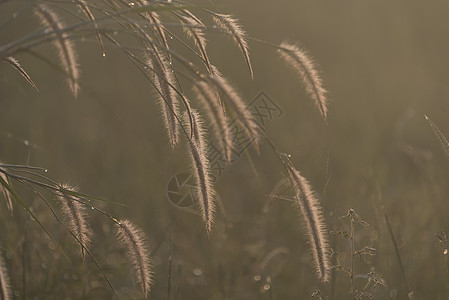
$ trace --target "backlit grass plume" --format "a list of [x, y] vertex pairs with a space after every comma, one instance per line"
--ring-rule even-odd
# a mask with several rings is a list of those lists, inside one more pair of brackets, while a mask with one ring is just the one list
[[307, 92], [314, 101], [324, 119], [327, 120], [327, 102], [326, 91], [323, 85], [323, 83], [315, 64], [312, 59], [304, 50], [300, 49], [297, 45], [291, 44], [287, 42], [283, 42], [278, 50], [278, 52], [283, 60], [298, 73], [303, 82]]
[[157, 51], [155, 47], [154, 49], [147, 52], [148, 58], [147, 62], [154, 72], [154, 82], [159, 94], [159, 101], [161, 108], [165, 126], [169, 138], [169, 142], [172, 149], [175, 147], [179, 140], [179, 124], [176, 117], [179, 112], [179, 108], [178, 101], [174, 87], [176, 84], [175, 79], [171, 71], [171, 67], [165, 59]]
[[152, 281], [151, 266], [149, 251], [144, 233], [129, 220], [124, 220], [117, 223], [117, 238], [127, 249], [128, 255], [134, 269], [137, 280], [141, 287], [145, 298], [147, 298], [149, 294]]
[[[159, 14], [154, 11], [149, 11], [141, 14], [156, 30], [159, 36], [161, 42], [165, 49], [169, 49], [169, 47], [165, 32], [165, 28], [162, 24]], [[144, 0], [137, 0], [137, 4], [138, 2], [140, 6], [148, 6], [151, 2], [152, 1]], [[127, 6], [131, 7], [135, 4], [131, 4], [132, 2]], [[154, 1], [153, 4], [155, 4]]]
[[76, 192], [76, 189], [68, 185], [63, 184], [58, 194], [58, 199], [60, 203], [61, 210], [68, 222], [68, 227], [73, 234], [81, 245], [81, 249], [83, 260], [86, 252], [85, 248], [89, 247], [90, 241], [90, 237], [92, 233], [87, 223], [85, 209], [84, 205], [80, 203], [76, 196], [72, 196], [72, 192]]
[[443, 149], [448, 156], [449, 156], [449, 142], [440, 130], [430, 118], [426, 115], [424, 115], [426, 120], [427, 120], [434, 133], [438, 139]]
[[330, 278], [330, 256], [328, 240], [328, 230], [323, 217], [320, 204], [318, 199], [307, 180], [295, 168], [287, 156], [288, 155], [282, 155], [283, 163], [287, 170], [296, 195], [296, 202], [301, 210], [306, 228], [308, 239], [312, 252], [315, 266], [318, 276], [322, 282], [327, 282]]
[[4, 260], [2, 255], [0, 255], [0, 283], [1, 285], [0, 290], [1, 294], [0, 295], [0, 299], [5, 300], [7, 300], [12, 299], [11, 294], [10, 278], [9, 277], [7, 268], [6, 268]]
[[89, 21], [93, 23], [95, 29], [98, 42], [100, 46], [102, 52], [102, 56], [106, 56], [103, 43], [99, 30], [98, 24], [97, 24], [94, 16], [89, 7], [89, 4], [84, 0], [73, 0], [81, 9], [85, 15], [89, 20]]
[[255, 146], [258, 146], [259, 135], [259, 131], [258, 126], [255, 120], [253, 115], [248, 108], [248, 107], [239, 94], [233, 87], [225, 78], [220, 75], [212, 75], [208, 77], [210, 78], [211, 89], [217, 89], [223, 97], [224, 99], [230, 106], [237, 119], [242, 126], [247, 136], [255, 141]]
[[206, 49], [206, 45], [207, 43], [204, 31], [205, 27], [201, 21], [190, 14], [184, 16], [179, 16], [181, 23], [185, 25], [183, 29], [187, 36], [193, 40], [197, 48], [200, 50], [201, 56], [206, 67], [210, 73], [212, 73], [211, 69], [211, 65]]
[[[209, 162], [206, 155], [206, 148], [205, 131], [199, 114], [193, 109], [191, 112], [192, 127], [190, 136], [192, 137], [188, 139], [187, 144], [192, 164], [193, 173], [195, 180], [195, 196], [200, 206], [202, 217], [205, 223], [208, 234], [210, 234], [212, 227], [214, 215], [215, 207], [213, 200], [215, 194], [213, 188], [210, 178], [210, 171]], [[189, 119], [187, 112], [185, 115], [185, 121], [188, 125]]]
[[27, 80], [30, 85], [38, 91], [39, 91], [37, 87], [28, 74], [20, 64], [18, 60], [15, 58], [10, 56], [3, 59], [4, 62], [9, 64], [13, 67]]
[[[3, 186], [2, 184], [0, 188], [3, 192], [3, 196], [4, 195], [7, 207], [12, 217], [14, 210], [14, 209], [12, 201], [12, 197], [9, 191]], [[7, 178], [6, 174], [0, 172], [0, 175], [4, 182], [9, 183], [8, 176]]]
[[198, 82], [194, 84], [193, 90], [197, 97], [205, 108], [208, 118], [211, 123], [213, 131], [218, 143], [218, 146], [223, 155], [226, 162], [230, 162], [231, 158], [232, 150], [232, 141], [230, 129], [228, 125], [228, 120], [222, 109], [220, 105], [220, 99], [218, 98], [218, 94], [216, 90], [205, 82]]
[[79, 67], [77, 63], [76, 52], [72, 42], [69, 38], [67, 33], [61, 31], [64, 27], [63, 23], [59, 19], [57, 15], [50, 7], [43, 3], [38, 2], [36, 6], [35, 12], [43, 26], [48, 27], [45, 29], [54, 32], [53, 44], [57, 51], [62, 67], [67, 74], [69, 87], [75, 98], [77, 98], [79, 90], [79, 85], [78, 83], [80, 75]]
[[246, 39], [246, 34], [244, 30], [238, 22], [236, 18], [230, 15], [214, 13], [212, 15], [214, 20], [218, 27], [222, 29], [227, 33], [232, 36], [233, 40], [237, 43], [245, 59], [250, 72], [251, 78], [255, 77], [254, 76], [252, 67], [249, 55], [249, 48]]

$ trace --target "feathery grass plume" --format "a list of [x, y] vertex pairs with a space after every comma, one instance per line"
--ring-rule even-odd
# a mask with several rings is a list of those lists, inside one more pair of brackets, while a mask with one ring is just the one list
[[92, 233], [87, 223], [86, 219], [86, 215], [84, 206], [79, 202], [77, 198], [69, 193], [65, 192], [65, 190], [71, 192], [76, 192], [77, 189], [65, 184], [62, 184], [60, 189], [58, 192], [58, 199], [60, 203], [62, 212], [65, 217], [69, 223], [68, 228], [72, 231], [81, 247], [81, 251], [83, 259], [85, 258], [85, 248], [89, 247], [90, 241], [90, 237]]
[[[190, 136], [193, 137], [188, 139], [187, 144], [191, 159], [194, 176], [196, 183], [195, 195], [197, 200], [199, 203], [203, 219], [205, 223], [207, 232], [209, 235], [211, 233], [214, 217], [215, 207], [214, 200], [215, 193], [210, 178], [210, 169], [206, 151], [205, 131], [199, 114], [193, 109], [190, 116], [193, 124]], [[189, 122], [189, 117], [187, 113], [185, 113], [185, 123]]]
[[210, 89], [214, 89], [215, 86], [230, 105], [237, 118], [239, 122], [244, 128], [245, 132], [247, 136], [255, 141], [255, 146], [258, 147], [258, 141], [259, 137], [258, 126], [255, 120], [253, 115], [248, 108], [246, 104], [242, 99], [235, 89], [229, 84], [225, 78], [219, 75], [210, 75], [209, 77]]
[[[14, 206], [13, 208], [12, 198], [10, 193], [2, 184], [1, 187], [2, 191], [3, 189], [3, 193], [5, 198], [6, 204], [11, 216], [13, 216]], [[5, 173], [0, 172], [0, 175], [3, 180], [8, 183], [9, 183], [9, 180]], [[0, 163], [1, 165], [1, 161]]]
[[327, 119], [327, 103], [328, 101], [326, 95], [327, 92], [323, 86], [322, 80], [314, 62], [310, 56], [296, 45], [286, 42], [282, 42], [278, 51], [282, 59], [297, 72], [303, 81], [306, 91], [315, 102], [320, 111], [321, 114], [326, 121]]
[[287, 191], [290, 191], [292, 186], [291, 182], [289, 178], [285, 177], [280, 180], [274, 187], [270, 193], [267, 197], [268, 198], [263, 207], [262, 210], [263, 213], [268, 213], [271, 208], [280, 200], [287, 200], [289, 201], [294, 199], [289, 195], [285, 195]]
[[0, 295], [0, 299], [5, 300], [7, 300], [12, 299], [10, 281], [6, 266], [2, 255], [0, 255], [0, 286], [1, 284], [0, 290], [1, 294]]
[[246, 39], [246, 33], [238, 22], [238, 20], [232, 16], [224, 14], [212, 13], [213, 18], [218, 27], [222, 29], [233, 37], [233, 39], [238, 45], [245, 59], [248, 66], [250, 72], [251, 78], [255, 78], [254, 77], [252, 66], [250, 61], [249, 52], [249, 48]]
[[98, 42], [100, 46], [102, 52], [102, 56], [106, 56], [101, 36], [100, 35], [98, 24], [96, 23], [95, 18], [90, 9], [87, 2], [84, 0], [73, 0], [74, 2], [78, 4], [78, 5], [84, 13], [87, 18], [93, 23], [95, 29]]
[[68, 77], [68, 83], [71, 91], [76, 99], [79, 91], [79, 84], [78, 84], [80, 73], [77, 61], [75, 48], [67, 33], [59, 31], [65, 27], [57, 15], [52, 9], [42, 2], [37, 2], [35, 13], [38, 17], [42, 25], [49, 28], [53, 32], [54, 36], [53, 45], [57, 50], [61, 64]]
[[147, 298], [150, 292], [150, 288], [152, 283], [151, 264], [149, 251], [144, 233], [129, 220], [125, 220], [117, 222], [117, 238], [127, 249], [129, 257], [135, 271], [138, 283], [140, 284], [145, 297]]
[[449, 156], [449, 143], [445, 136], [443, 134], [439, 129], [427, 115], [424, 115], [429, 124], [434, 132], [434, 133], [438, 139], [443, 149], [448, 156]]
[[156, 47], [151, 50], [147, 51], [147, 63], [153, 69], [155, 78], [154, 82], [156, 87], [159, 91], [159, 101], [162, 111], [165, 127], [168, 135], [171, 148], [174, 149], [179, 140], [179, 125], [176, 117], [179, 113], [179, 106], [175, 91], [173, 88], [176, 84], [173, 74], [169, 65], [163, 57], [158, 54]]
[[283, 154], [281, 157], [284, 165], [288, 171], [289, 177], [295, 191], [297, 203], [302, 213], [305, 223], [310, 246], [312, 250], [313, 258], [318, 276], [323, 282], [327, 282], [330, 278], [330, 255], [328, 238], [327, 233], [328, 230], [323, 217], [320, 204], [318, 199], [307, 180], [297, 171], [289, 159], [287, 155]]
[[206, 49], [207, 42], [206, 40], [204, 31], [205, 27], [203, 23], [199, 20], [189, 15], [185, 16], [179, 16], [182, 24], [184, 24], [183, 29], [187, 36], [192, 39], [200, 51], [205, 65], [210, 74], [212, 73], [210, 61]]
[[5, 58], [2, 61], [9, 64], [15, 68], [28, 82], [28, 83], [38, 91], [39, 91], [37, 87], [30, 77], [20, 64], [16, 58], [10, 56]]
[[212, 126], [213, 132], [218, 142], [218, 146], [221, 151], [223, 155], [225, 160], [229, 163], [231, 159], [232, 149], [232, 141], [230, 129], [227, 118], [222, 109], [220, 105], [220, 101], [216, 89], [212, 90], [210, 85], [205, 82], [201, 81], [202, 82], [196, 82], [193, 87], [193, 90], [197, 97], [199, 99], [206, 111], [206, 113]]
[[[165, 33], [165, 28], [161, 23], [159, 14], [153, 11], [148, 11], [143, 14], [145, 17], [150, 23], [152, 25], [155, 27], [161, 40], [162, 44], [165, 48], [165, 49], [169, 49], [169, 47], [167, 39]], [[144, 6], [149, 5], [150, 1], [144, 0], [137, 0], [138, 3], [142, 6]]]

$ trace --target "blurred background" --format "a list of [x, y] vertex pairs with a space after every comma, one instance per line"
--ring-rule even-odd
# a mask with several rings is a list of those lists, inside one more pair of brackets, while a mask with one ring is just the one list
[[[350, 268], [350, 239], [339, 237], [349, 230], [347, 211], [352, 208], [369, 226], [356, 225], [355, 248], [372, 247], [378, 251], [365, 261], [357, 256], [354, 268], [356, 289], [369, 291], [376, 299], [405, 299], [410, 291], [414, 291], [415, 299], [447, 299], [449, 295], [449, 269], [445, 250], [448, 246], [443, 233], [448, 231], [448, 158], [424, 116], [430, 117], [444, 135], [449, 133], [448, 105], [449, 91], [449, 4], [445, 1], [246, 1], [197, 1], [193, 3], [239, 18], [249, 37], [278, 44], [285, 40], [299, 44], [314, 58], [322, 75], [330, 101], [326, 125], [295, 73], [278, 56], [275, 49], [253, 39], [249, 40], [255, 80], [250, 78], [245, 61], [235, 43], [215, 30], [208, 31], [208, 51], [211, 60], [250, 104], [262, 92], [279, 110], [279, 114], [267, 119], [264, 128], [279, 151], [291, 154], [292, 162], [310, 182], [321, 199], [324, 215], [330, 231], [330, 243], [336, 255], [332, 264]], [[172, 204], [169, 190], [176, 189], [170, 183], [174, 176], [190, 172], [190, 163], [183, 142], [172, 152], [169, 146], [153, 87], [122, 51], [105, 42], [106, 56], [102, 57], [94, 34], [74, 40], [81, 72], [81, 93], [75, 101], [61, 72], [34, 54], [23, 52], [15, 55], [39, 88], [39, 94], [8, 64], [0, 64], [0, 161], [13, 164], [29, 164], [47, 168], [49, 178], [78, 186], [81, 192], [126, 205], [122, 206], [99, 202], [98, 206], [119, 218], [129, 218], [145, 231], [153, 254], [154, 282], [151, 299], [307, 299], [319, 290], [324, 299], [350, 299], [351, 281], [345, 272], [336, 270], [332, 281], [324, 286], [316, 279], [299, 212], [286, 199], [272, 203], [267, 196], [285, 175], [282, 165], [267, 143], [262, 143], [259, 155], [252, 146], [216, 177], [215, 186], [221, 202], [213, 234], [209, 239], [195, 207], [182, 208]], [[16, 214], [12, 219], [2, 203], [0, 241], [16, 297], [24, 297], [21, 245], [26, 242], [30, 250], [28, 269], [28, 296], [51, 300], [55, 294], [73, 298], [113, 298], [92, 261], [80, 262], [78, 246], [73, 243], [42, 202], [17, 181], [14, 186], [66, 249], [73, 249], [74, 264], [67, 264], [49, 241], [41, 238], [41, 230], [16, 204]], [[115, 250], [113, 225], [108, 218], [92, 212], [90, 219], [95, 232], [92, 250], [104, 266], [119, 294], [116, 299], [139, 298], [138, 288], [121, 250]], [[0, 31], [0, 45], [22, 37], [40, 26], [26, 0], [0, 3], [0, 23], [25, 7], [17, 17]], [[48, 60], [57, 62], [54, 48], [46, 42], [32, 50]], [[385, 212], [389, 218], [404, 268], [402, 272], [385, 219]], [[386, 286], [370, 283], [368, 272], [374, 272], [385, 280]], [[170, 39], [170, 46], [189, 58], [188, 53], [176, 39]], [[186, 80], [183, 88], [194, 107], [199, 107]], [[207, 26], [213, 26], [211, 18], [200, 10], [194, 10]], [[77, 18], [59, 9], [63, 23], [73, 22]], [[167, 11], [160, 14], [169, 28], [173, 21]], [[180, 28], [173, 25], [173, 32], [182, 35]], [[76, 11], [73, 6], [65, 4], [64, 9]]]

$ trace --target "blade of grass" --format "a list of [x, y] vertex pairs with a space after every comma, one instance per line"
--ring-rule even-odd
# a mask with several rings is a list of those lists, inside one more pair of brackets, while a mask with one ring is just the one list
[[26, 205], [19, 195], [15, 192], [7, 182], [0, 176], [0, 183], [3, 187], [7, 189], [13, 197], [30, 215], [37, 223], [41, 228], [50, 238], [57, 246], [58, 244], [58, 248], [66, 259], [71, 263], [71, 261], [65, 252], [61, 247], [58, 242], [43, 225], [37, 217]]

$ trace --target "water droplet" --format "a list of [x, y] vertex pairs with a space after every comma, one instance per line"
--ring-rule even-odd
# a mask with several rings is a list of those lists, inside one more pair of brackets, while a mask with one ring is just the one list
[[255, 281], [260, 281], [261, 279], [261, 275], [255, 275], [254, 278]]
[[196, 268], [193, 270], [193, 274], [197, 276], [201, 276], [202, 275], [202, 271], [200, 269]]
[[290, 158], [291, 158], [291, 154], [288, 154], [287, 157]]
[[92, 205], [91, 209], [94, 210], [94, 207]]
[[29, 141], [28, 140], [24, 140], [23, 142], [25, 146], [29, 146]]
[[106, 55], [105, 51], [104, 53], [103, 51], [102, 56], [105, 57]]
[[264, 290], [267, 291], [271, 288], [270, 284], [265, 284], [263, 287]]
[[170, 36], [170, 39], [173, 39], [173, 36]]
[[443, 253], [445, 256], [448, 252], [448, 249], [444, 249]]
[[48, 171], [48, 169], [45, 169], [44, 172], [47, 173]]
[[130, 2], [129, 4], [130, 6], [134, 6], [136, 4], [134, 2]]

